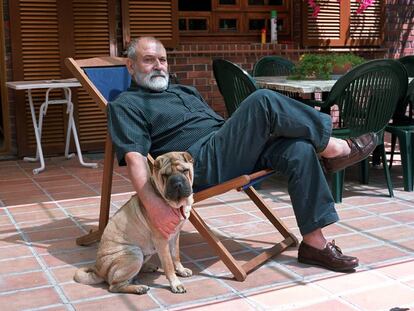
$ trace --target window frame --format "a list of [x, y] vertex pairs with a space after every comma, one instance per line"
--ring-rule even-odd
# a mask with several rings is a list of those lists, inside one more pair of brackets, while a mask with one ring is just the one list
[[[179, 18], [188, 20], [195, 16], [205, 15], [210, 14], [209, 30], [205, 31], [180, 30], [180, 40], [186, 42], [191, 40], [193, 42], [204, 41], [208, 38], [214, 40], [224, 41], [225, 40], [232, 41], [236, 40], [253, 41], [260, 41], [261, 30], [249, 30], [249, 20], [252, 16], [263, 17], [267, 20], [265, 23], [267, 32], [270, 33], [270, 10], [277, 10], [278, 14], [278, 18], [283, 18], [283, 23], [285, 28], [277, 34], [283, 36], [282, 40], [292, 40], [292, 17], [293, 11], [292, 0], [283, 0], [283, 6], [273, 5], [248, 5], [248, 0], [236, 0], [235, 5], [221, 5], [218, 0], [212, 0], [212, 11], [178, 11]], [[220, 30], [219, 25], [219, 20], [225, 17], [237, 19], [237, 31], [228, 31]]]

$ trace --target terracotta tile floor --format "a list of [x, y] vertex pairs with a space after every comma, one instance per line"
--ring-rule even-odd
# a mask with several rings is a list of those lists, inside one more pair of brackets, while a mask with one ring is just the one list
[[[38, 165], [21, 161], [0, 161], [0, 310], [239, 310], [410, 310], [414, 310], [414, 192], [404, 192], [402, 188], [401, 169], [397, 162], [392, 172], [396, 198], [388, 198], [382, 170], [371, 169], [370, 185], [360, 185], [357, 179], [357, 168], [348, 170], [343, 203], [336, 206], [342, 221], [325, 229], [325, 234], [336, 241], [346, 253], [360, 257], [361, 265], [354, 274], [343, 274], [301, 264], [296, 261], [297, 249], [290, 249], [250, 274], [245, 282], [234, 281], [226, 268], [189, 223], [183, 228], [181, 249], [183, 264], [194, 271], [194, 276], [182, 280], [188, 291], [185, 295], [172, 294], [168, 288], [166, 279], [160, 272], [142, 275], [142, 282], [152, 287], [147, 295], [140, 296], [108, 293], [106, 285], [90, 286], [75, 283], [72, 278], [77, 267], [93, 263], [97, 246], [80, 247], [75, 244], [75, 238], [85, 233], [97, 223], [102, 165], [97, 169], [81, 168], [76, 159], [68, 160], [58, 157], [46, 159], [46, 171], [34, 176], [31, 170]], [[269, 246], [279, 236], [242, 193], [231, 192], [199, 205], [199, 212], [221, 235], [223, 241], [239, 260], [247, 260], [259, 249]], [[263, 183], [260, 192], [275, 211], [297, 235], [298, 231], [286, 190], [286, 180], [274, 178]], [[133, 194], [124, 168], [116, 168], [113, 188], [112, 213]], [[99, 156], [94, 156], [102, 164]]]

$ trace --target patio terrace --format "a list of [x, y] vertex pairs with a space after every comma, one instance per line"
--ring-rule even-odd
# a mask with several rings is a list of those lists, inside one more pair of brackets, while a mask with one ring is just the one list
[[[2, 310], [225, 310], [347, 310], [414, 310], [414, 192], [404, 192], [402, 187], [401, 168], [397, 161], [392, 169], [395, 198], [388, 197], [382, 170], [371, 169], [370, 185], [360, 185], [357, 179], [357, 170], [353, 168], [347, 173], [343, 203], [336, 206], [342, 220], [323, 231], [329, 238], [335, 240], [345, 253], [359, 257], [361, 264], [354, 274], [341, 274], [296, 262], [297, 249], [290, 249], [251, 273], [244, 282], [236, 282], [188, 221], [181, 235], [181, 251], [183, 264], [193, 270], [193, 276], [182, 280], [188, 291], [182, 295], [170, 293], [165, 276], [159, 272], [142, 275], [142, 282], [152, 287], [147, 295], [140, 296], [109, 293], [105, 284], [95, 286], [81, 285], [72, 280], [74, 272], [78, 267], [93, 263], [97, 246], [80, 247], [75, 244], [75, 239], [97, 224], [102, 166], [102, 159], [98, 169], [82, 168], [76, 159], [66, 160], [62, 157], [46, 159], [46, 172], [34, 176], [31, 171], [37, 164], [20, 161], [1, 161], [0, 166], [0, 304]], [[253, 256], [256, 250], [266, 246], [279, 237], [242, 193], [231, 192], [198, 205], [199, 212], [220, 234], [238, 259], [245, 260]], [[261, 193], [299, 238], [297, 227], [286, 190], [286, 182], [278, 177], [263, 183]], [[112, 199], [112, 213], [133, 194], [124, 168], [116, 167]]]

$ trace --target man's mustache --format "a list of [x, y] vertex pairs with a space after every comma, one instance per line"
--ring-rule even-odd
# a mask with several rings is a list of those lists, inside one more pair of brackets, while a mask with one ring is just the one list
[[162, 77], [166, 79], [167, 78], [167, 74], [165, 72], [157, 70], [154, 71], [150, 73], [150, 78], [159, 77], [161, 76]]

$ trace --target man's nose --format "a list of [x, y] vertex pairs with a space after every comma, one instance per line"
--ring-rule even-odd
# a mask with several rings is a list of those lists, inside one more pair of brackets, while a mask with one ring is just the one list
[[160, 69], [161, 67], [161, 63], [159, 59], [156, 59], [154, 63], [154, 68], [156, 69]]

